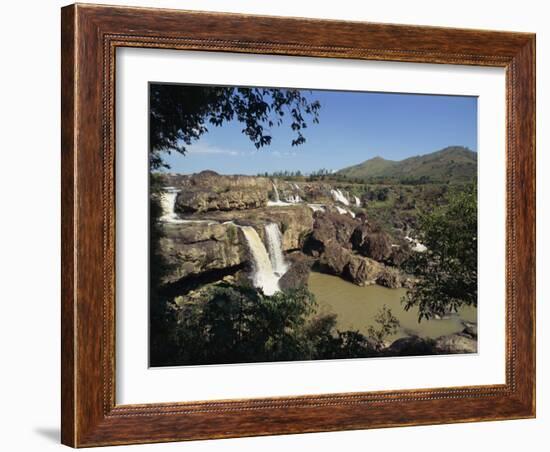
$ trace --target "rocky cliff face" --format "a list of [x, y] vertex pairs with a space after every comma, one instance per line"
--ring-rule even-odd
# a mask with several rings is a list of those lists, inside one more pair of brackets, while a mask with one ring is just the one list
[[265, 225], [269, 223], [277, 223], [282, 234], [282, 244], [285, 251], [300, 249], [302, 248], [305, 237], [313, 228], [313, 211], [305, 205], [299, 204], [290, 206], [268, 207], [244, 210], [224, 211], [215, 211], [194, 215], [193, 218], [213, 220], [222, 223], [231, 221], [239, 225], [249, 225], [254, 227], [262, 239], [265, 239]]
[[205, 191], [190, 191], [182, 192], [177, 196], [176, 205], [176, 212], [184, 214], [191, 214], [197, 212], [222, 211], [253, 209], [265, 206], [267, 203], [267, 198], [264, 191], [260, 190], [250, 189], [246, 190], [242, 189], [236, 189], [225, 192]]
[[207, 271], [220, 270], [237, 267], [246, 263], [248, 259], [248, 252], [240, 231], [235, 225], [203, 222], [195, 223], [173, 224], [164, 225], [164, 236], [160, 242], [161, 250], [167, 262], [169, 271], [164, 279], [164, 283], [172, 283], [192, 275], [198, 275]]
[[[370, 223], [365, 214], [360, 212], [353, 218], [351, 197], [346, 191], [336, 190], [324, 183], [294, 183], [277, 180], [276, 182], [264, 177], [218, 175], [210, 170], [192, 175], [164, 175], [164, 183], [173, 193], [177, 192], [173, 209], [176, 220], [163, 225], [164, 235], [161, 241], [161, 248], [171, 270], [165, 279], [165, 283], [173, 283], [181, 279], [217, 271], [223, 276], [232, 269], [241, 268], [251, 261], [250, 251], [240, 227], [252, 226], [267, 246], [266, 225], [276, 223], [281, 234], [281, 247], [284, 252], [299, 251], [310, 257], [292, 264], [282, 286], [292, 287], [302, 281], [312, 264], [326, 272], [340, 276], [358, 285], [380, 284], [392, 288], [407, 286], [411, 280], [395, 267], [398, 253], [403, 254], [404, 246], [392, 244], [391, 237]], [[342, 202], [339, 198], [349, 199], [349, 206]]]
[[205, 171], [190, 176], [174, 175], [166, 175], [166, 180], [169, 185], [181, 189], [176, 199], [175, 212], [182, 214], [189, 214], [213, 211], [227, 211], [252, 209], [266, 206], [271, 183], [269, 179], [260, 177], [236, 176], [229, 176], [219, 175], [211, 171]]
[[313, 228], [304, 245], [304, 252], [316, 258], [320, 269], [326, 272], [340, 276], [360, 286], [378, 284], [392, 288], [404, 287], [410, 285], [411, 279], [396, 268], [387, 266], [383, 262], [391, 262], [390, 258], [394, 252], [390, 237], [385, 233], [375, 228], [369, 224], [365, 217], [357, 218], [327, 212], [316, 214]]

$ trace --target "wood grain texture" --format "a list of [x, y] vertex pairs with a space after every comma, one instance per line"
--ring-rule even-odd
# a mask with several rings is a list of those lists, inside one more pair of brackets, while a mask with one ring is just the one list
[[[76, 447], [260, 435], [534, 417], [535, 413], [535, 39], [533, 34], [301, 19], [76, 4], [62, 9], [62, 443]], [[237, 400], [120, 406], [115, 404], [115, 171], [115, 110], [114, 99], [116, 47], [140, 47], [432, 63], [506, 67], [507, 140], [506, 151], [507, 176], [506, 329], [506, 381], [504, 385]]]

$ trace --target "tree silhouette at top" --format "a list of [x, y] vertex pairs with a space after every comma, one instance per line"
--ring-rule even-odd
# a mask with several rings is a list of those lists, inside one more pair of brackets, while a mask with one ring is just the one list
[[306, 118], [317, 124], [320, 107], [319, 101], [310, 101], [298, 89], [228, 87], [218, 86], [192, 86], [168, 84], [150, 84], [150, 169], [155, 170], [169, 167], [162, 159], [162, 153], [169, 153], [173, 151], [185, 154], [187, 147], [208, 131], [209, 125], [220, 126], [225, 122], [236, 120], [243, 124], [242, 132], [250, 139], [257, 149], [270, 144], [272, 140], [270, 129], [274, 126], [281, 126], [286, 119], [295, 135], [291, 142], [292, 147], [303, 144], [306, 140], [302, 132], [307, 126]]

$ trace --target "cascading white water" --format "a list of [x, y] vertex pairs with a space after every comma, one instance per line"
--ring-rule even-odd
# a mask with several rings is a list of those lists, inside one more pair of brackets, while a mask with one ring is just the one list
[[315, 204], [311, 203], [307, 206], [311, 208], [313, 212], [319, 212], [317, 211], [323, 212], [326, 210], [322, 204]]
[[348, 206], [349, 206], [349, 201], [339, 189], [331, 189], [331, 191], [330, 191], [335, 201], [340, 202], [345, 205]]
[[160, 200], [162, 212], [162, 216], [160, 217], [160, 221], [172, 223], [180, 221], [179, 216], [175, 213], [175, 209], [176, 199], [178, 194], [178, 190], [173, 187], [165, 187], [161, 195]]
[[360, 207], [361, 205], [361, 203], [360, 199], [356, 196], [354, 196], [355, 202], [356, 207]]
[[405, 239], [410, 242], [414, 246], [411, 248], [413, 251], [422, 253], [427, 251], [427, 247], [419, 241], [408, 236], [405, 236]]
[[277, 187], [273, 181], [272, 184], [274, 191], [274, 202], [279, 203], [280, 201], [279, 193]]
[[287, 202], [289, 203], [296, 204], [301, 202], [302, 201], [299, 195], [289, 195], [286, 199]]
[[350, 210], [343, 208], [339, 206], [335, 206], [335, 207], [339, 214], [343, 215], [347, 214], [349, 215], [353, 218], [355, 218], [355, 213]]
[[282, 245], [282, 235], [277, 223], [268, 223], [265, 227], [266, 236], [270, 258], [273, 270], [276, 275], [280, 277], [288, 270], [288, 267], [283, 254]]
[[272, 207], [283, 207], [291, 205], [295, 203], [291, 202], [281, 201], [277, 187], [274, 182], [272, 182], [274, 197], [273, 195], [274, 199], [273, 201], [269, 200], [268, 199], [267, 206]]
[[279, 277], [275, 273], [267, 251], [263, 243], [255, 229], [250, 226], [239, 226], [243, 232], [252, 255], [254, 268], [253, 281], [254, 286], [262, 289], [266, 295], [272, 295], [280, 290], [278, 280], [279, 282]]

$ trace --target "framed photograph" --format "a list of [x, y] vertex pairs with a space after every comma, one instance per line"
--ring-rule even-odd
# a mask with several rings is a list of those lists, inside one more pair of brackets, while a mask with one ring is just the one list
[[86, 5], [62, 8], [62, 443], [77, 447], [524, 418], [535, 417], [535, 39], [534, 34]]

